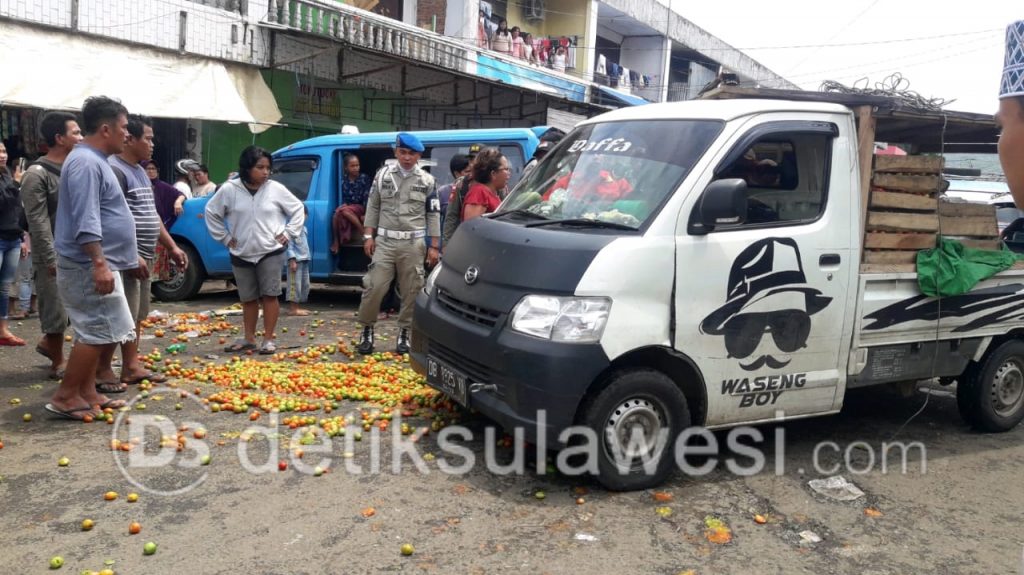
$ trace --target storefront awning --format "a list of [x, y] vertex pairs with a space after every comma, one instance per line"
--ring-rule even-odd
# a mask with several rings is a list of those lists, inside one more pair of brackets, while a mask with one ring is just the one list
[[282, 116], [271, 91], [256, 68], [226, 63], [190, 56], [181, 56], [87, 37], [0, 23], [0, 53], [16, 55], [20, 64], [0, 76], [0, 103], [50, 109], [79, 110], [87, 96], [104, 95], [119, 99], [131, 112], [161, 118], [184, 118], [246, 123], [254, 133], [262, 132], [279, 121]]
[[646, 99], [626, 93], [620, 91], [609, 87], [597, 85], [597, 86], [603, 95], [613, 100], [616, 104], [628, 106], [642, 105], [650, 103]]

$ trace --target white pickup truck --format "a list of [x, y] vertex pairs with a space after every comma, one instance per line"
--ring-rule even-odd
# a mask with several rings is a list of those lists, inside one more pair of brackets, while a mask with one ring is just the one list
[[[510, 429], [522, 426], [528, 439], [555, 448], [566, 445], [564, 431], [577, 424], [594, 429], [600, 442], [597, 479], [611, 489], [641, 489], [660, 483], [673, 467], [672, 442], [689, 425], [717, 428], [837, 413], [849, 388], [933, 378], [956, 384], [960, 412], [976, 429], [1008, 431], [1024, 418], [1024, 271], [1009, 269], [979, 284], [965, 295], [935, 299], [921, 294], [913, 265], [862, 264], [862, 245], [876, 129], [889, 143], [920, 139], [922, 152], [964, 142], [996, 142], [991, 117], [949, 113], [914, 113], [867, 99], [836, 103], [782, 99], [745, 99], [726, 93], [727, 98], [640, 106], [611, 112], [581, 123], [515, 188], [496, 213], [463, 224], [416, 301], [412, 360], [432, 385]], [[615, 459], [640, 432], [649, 450], [624, 463]], [[644, 456], [659, 460], [654, 474], [643, 470]]]

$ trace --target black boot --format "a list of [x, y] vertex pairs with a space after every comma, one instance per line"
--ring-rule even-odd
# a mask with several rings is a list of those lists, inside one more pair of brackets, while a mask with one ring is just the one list
[[402, 328], [399, 333], [396, 346], [396, 352], [399, 354], [405, 354], [409, 353], [410, 349], [410, 343], [408, 329], [406, 328]]
[[364, 326], [361, 338], [357, 347], [357, 350], [360, 354], [365, 355], [372, 354], [374, 350], [374, 331], [373, 326]]

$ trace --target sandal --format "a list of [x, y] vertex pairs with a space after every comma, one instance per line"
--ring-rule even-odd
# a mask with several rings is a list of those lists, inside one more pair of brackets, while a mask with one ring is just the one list
[[269, 355], [273, 354], [277, 352], [277, 347], [274, 340], [265, 340], [259, 350], [260, 355]]
[[127, 385], [134, 385], [138, 384], [147, 379], [149, 383], [158, 384], [167, 382], [167, 377], [161, 373], [149, 372], [147, 374], [129, 379], [128, 380], [122, 379], [121, 382]]
[[[93, 415], [93, 409], [91, 406], [75, 408], [65, 410], [57, 407], [51, 403], [47, 403], [44, 407], [46, 411], [60, 418], [71, 420], [82, 421], [84, 420], [85, 415]], [[76, 414], [84, 412], [81, 416]]]
[[229, 345], [224, 348], [224, 352], [229, 353], [234, 353], [254, 350], [257, 348], [256, 344], [248, 341], [243, 338], [237, 338]]
[[22, 346], [26, 345], [26, 341], [14, 335], [11, 336], [0, 338], [0, 346], [9, 346], [13, 347], [18, 346]]
[[97, 392], [107, 395], [127, 392], [128, 386], [116, 381], [108, 381], [106, 382], [96, 382], [96, 388]]

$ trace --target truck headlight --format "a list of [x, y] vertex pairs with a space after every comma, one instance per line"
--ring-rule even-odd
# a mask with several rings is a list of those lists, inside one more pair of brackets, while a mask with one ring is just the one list
[[439, 260], [437, 264], [433, 269], [428, 275], [424, 283], [423, 290], [428, 295], [432, 295], [435, 285], [436, 279], [442, 267], [442, 264]]
[[600, 339], [610, 311], [611, 299], [603, 297], [563, 297], [536, 295], [526, 295], [513, 309], [511, 326], [514, 331], [533, 336], [554, 341], [580, 343], [593, 343]]

